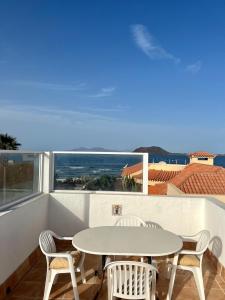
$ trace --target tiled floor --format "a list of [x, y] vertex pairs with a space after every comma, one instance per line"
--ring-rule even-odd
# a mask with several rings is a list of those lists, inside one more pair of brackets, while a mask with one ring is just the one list
[[[43, 295], [46, 267], [45, 257], [43, 257], [24, 277], [22, 281], [17, 286], [13, 292], [7, 298], [7, 300], [28, 300], [30, 299], [37, 300], [43, 299]], [[99, 261], [99, 257], [90, 255], [87, 255], [85, 261], [85, 267], [87, 282], [86, 284], [81, 284], [80, 280], [80, 276], [77, 276], [79, 293], [80, 295], [80, 300], [93, 300], [100, 286], [100, 279], [95, 275], [95, 271], [98, 267]], [[204, 282], [206, 294], [206, 299], [211, 300], [225, 300], [225, 283], [220, 276], [216, 275], [215, 271], [212, 267], [209, 261], [205, 257], [204, 262]], [[194, 281], [192, 275], [187, 272], [182, 271], [178, 271], [176, 278], [173, 299], [180, 300], [190, 300], [199, 299]], [[62, 300], [62, 299], [73, 300], [73, 295], [69, 275], [60, 275], [57, 282], [53, 287], [50, 299], [55, 299]], [[159, 278], [157, 282], [157, 293], [160, 300], [165, 298], [168, 286], [168, 281], [165, 277], [165, 263], [161, 261], [158, 265], [159, 269]], [[107, 300], [107, 286], [105, 282], [101, 291], [98, 297], [98, 300]]]

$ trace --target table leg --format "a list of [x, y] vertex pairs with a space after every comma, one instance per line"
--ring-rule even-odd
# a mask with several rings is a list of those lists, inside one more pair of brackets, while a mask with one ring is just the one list
[[107, 257], [106, 255], [102, 255], [101, 261], [101, 265], [99, 270], [97, 271], [97, 275], [102, 278], [101, 279], [100, 287], [94, 298], [94, 300], [97, 300], [99, 296], [101, 289], [102, 291], [103, 282], [104, 284], [105, 274], [106, 270], [104, 269], [106, 262], [106, 257]]
[[106, 258], [107, 256], [106, 255], [102, 255], [102, 269], [103, 271], [106, 263]]
[[152, 264], [152, 257], [149, 256], [148, 258], [147, 256], [148, 264]]

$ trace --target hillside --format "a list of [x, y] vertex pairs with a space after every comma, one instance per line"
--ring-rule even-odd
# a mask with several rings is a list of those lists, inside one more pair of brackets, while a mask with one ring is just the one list
[[[148, 147], [140, 147], [136, 148], [133, 152], [149, 153], [151, 155], [167, 156], [170, 155], [175, 154], [175, 153], [173, 153], [169, 152], [162, 148], [157, 146], [152, 146]], [[176, 153], [176, 155], [177, 154], [179, 153]]]

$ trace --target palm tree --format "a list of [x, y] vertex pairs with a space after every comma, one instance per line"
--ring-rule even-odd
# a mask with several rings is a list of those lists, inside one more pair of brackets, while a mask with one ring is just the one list
[[7, 134], [0, 134], [0, 149], [7, 150], [17, 150], [21, 144], [17, 142], [16, 138], [11, 136], [6, 133]]
[[[16, 138], [15, 138], [11, 136], [6, 133], [7, 134], [0, 134], [0, 149], [7, 150], [17, 150], [21, 144], [17, 142]], [[0, 154], [0, 167], [4, 168], [3, 169], [3, 187], [2, 185], [3, 193], [3, 204], [6, 200], [6, 196], [7, 198], [6, 191], [6, 170], [8, 163], [8, 158], [6, 154]]]

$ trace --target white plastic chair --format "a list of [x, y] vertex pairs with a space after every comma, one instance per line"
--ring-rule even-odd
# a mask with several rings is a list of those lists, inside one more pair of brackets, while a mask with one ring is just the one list
[[[132, 215], [126, 215], [121, 217], [116, 221], [114, 226], [134, 227], [138, 227], [141, 226], [145, 227], [146, 225], [146, 223], [140, 218], [136, 216]], [[106, 262], [107, 260], [107, 263], [113, 260], [115, 261], [116, 259], [115, 255], [112, 260], [112, 257], [107, 257]], [[129, 260], [129, 258], [130, 257], [126, 256], [126, 260]], [[143, 262], [143, 258], [141, 258], [142, 263]], [[119, 258], [122, 260], [122, 259], [120, 256]]]
[[146, 223], [145, 221], [146, 227], [154, 229], [163, 229], [162, 226], [155, 222], [150, 221], [146, 221]]
[[145, 228], [146, 224], [141, 218], [140, 218], [136, 216], [132, 215], [126, 215], [121, 217], [116, 221], [115, 226], [136, 226], [134, 227], [144, 226]]
[[[153, 229], [159, 229], [163, 230], [163, 228], [158, 223], [150, 221], [146, 221], [146, 223], [145, 221], [146, 227]], [[151, 260], [151, 264], [155, 266], [157, 269], [157, 261], [155, 260]], [[143, 260], [142, 261], [146, 260], [146, 258]], [[168, 258], [167, 261], [168, 263]]]
[[155, 299], [156, 283], [156, 274], [157, 270], [154, 266], [144, 263], [140, 262], [122, 261], [114, 262], [107, 265], [107, 273], [108, 295], [108, 300], [112, 300], [116, 297], [124, 299], [136, 299], [153, 300]]
[[75, 300], [79, 300], [79, 296], [78, 292], [76, 279], [75, 272], [81, 272], [82, 283], [86, 283], [85, 276], [83, 265], [85, 254], [78, 251], [56, 252], [56, 246], [53, 238], [60, 240], [72, 240], [72, 237], [62, 237], [49, 230], [46, 230], [41, 233], [39, 237], [39, 243], [41, 250], [46, 257], [47, 265], [47, 269], [45, 287], [43, 300], [48, 300], [52, 286], [58, 274], [66, 273], [70, 273], [73, 289]]
[[169, 299], [171, 299], [172, 295], [175, 278], [176, 272], [177, 269], [189, 271], [193, 273], [197, 288], [200, 300], [205, 300], [204, 286], [203, 282], [202, 269], [202, 261], [204, 252], [207, 250], [210, 240], [210, 234], [208, 230], [203, 230], [196, 234], [197, 235], [183, 237], [183, 241], [197, 241], [196, 250], [182, 250], [176, 255], [175, 255], [172, 268], [168, 295], [169, 293]]

